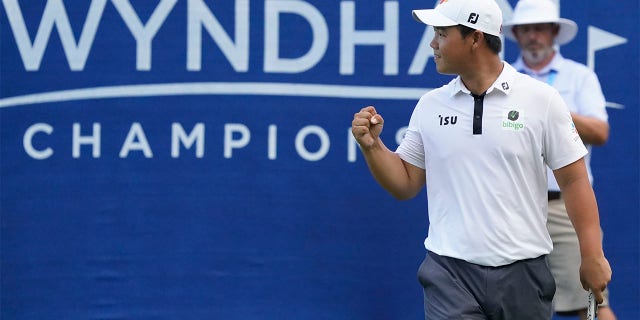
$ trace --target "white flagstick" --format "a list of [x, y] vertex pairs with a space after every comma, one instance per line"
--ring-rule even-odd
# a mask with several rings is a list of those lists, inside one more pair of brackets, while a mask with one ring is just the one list
[[593, 292], [589, 289], [588, 301], [587, 316], [587, 320], [597, 320], [597, 304], [594, 297]]

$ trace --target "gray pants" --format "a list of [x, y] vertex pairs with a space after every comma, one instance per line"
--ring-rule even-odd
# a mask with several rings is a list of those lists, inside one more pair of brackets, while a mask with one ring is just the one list
[[418, 270], [418, 278], [424, 289], [425, 320], [478, 319], [505, 320], [539, 320], [552, 318], [552, 301], [555, 291], [555, 283], [547, 262], [546, 256], [518, 261], [508, 265], [497, 267], [490, 267], [474, 264], [458, 259], [442, 256], [429, 252]]

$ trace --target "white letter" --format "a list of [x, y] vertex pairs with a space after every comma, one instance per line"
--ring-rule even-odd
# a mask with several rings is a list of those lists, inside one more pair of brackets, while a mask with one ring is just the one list
[[151, 44], [152, 40], [174, 6], [177, 0], [162, 0], [149, 19], [146, 26], [144, 26], [128, 0], [111, 0], [136, 40], [137, 47], [136, 50], [136, 69], [146, 71], [151, 70]]
[[358, 146], [357, 142], [353, 136], [352, 130], [350, 127], [348, 130], [348, 137], [347, 146], [348, 150], [347, 155], [348, 162], [355, 162], [357, 153], [356, 151]]
[[[300, 130], [296, 136], [295, 141], [295, 147], [299, 155], [304, 159], [310, 161], [316, 161], [320, 160], [328, 153], [330, 145], [330, 141], [327, 133], [321, 127], [317, 126], [308, 126]], [[306, 148], [304, 142], [306, 138], [309, 134], [313, 134], [317, 135], [320, 139], [320, 147], [318, 151], [314, 153], [309, 152]]]
[[431, 47], [430, 48], [430, 43], [433, 38], [435, 33], [432, 27], [425, 27], [425, 30], [419, 44], [411, 64], [409, 68], [408, 74], [415, 75], [422, 74], [427, 64], [429, 58], [433, 56], [433, 51]]
[[202, 158], [204, 154], [204, 124], [200, 123], [196, 124], [190, 135], [187, 135], [180, 123], [172, 123], [172, 145], [171, 154], [173, 158], [178, 158], [180, 154], [180, 149], [179, 142], [182, 142], [186, 149], [189, 149], [197, 140], [196, 151], [196, 158]]
[[[119, 154], [120, 158], [123, 158], [127, 157], [130, 150], [142, 150], [146, 158], [150, 158], [154, 156], [153, 155], [147, 140], [144, 132], [140, 124], [136, 122], [137, 123], [133, 123], [128, 134]], [[137, 138], [137, 142], [135, 142]]]
[[277, 159], [277, 126], [275, 125], [270, 125], [268, 130], [268, 159], [273, 160]]
[[236, 0], [235, 11], [235, 37], [236, 41], [235, 45], [224, 30], [221, 25], [202, 0], [188, 0], [187, 60], [187, 69], [190, 71], [197, 71], [201, 70], [202, 33], [201, 26], [205, 28], [219, 47], [236, 72], [246, 72], [249, 67], [249, 0]]
[[83, 144], [89, 144], [93, 146], [92, 151], [92, 155], [95, 159], [100, 157], [100, 152], [101, 140], [100, 136], [101, 132], [101, 127], [100, 123], [93, 123], [93, 136], [81, 136], [80, 133], [81, 129], [80, 124], [74, 122], [73, 126], [72, 149], [72, 154], [73, 158], [80, 158], [80, 146]]
[[409, 127], [406, 126], [399, 128], [397, 132], [396, 133], [395, 138], [397, 145], [401, 145], [400, 144], [404, 138], [404, 136], [408, 128]]
[[[241, 124], [225, 124], [224, 143], [224, 158], [232, 158], [232, 149], [245, 147], [249, 143], [251, 135], [249, 129], [245, 125]], [[241, 134], [241, 138], [238, 140], [233, 140], [233, 132]]]
[[368, 45], [375, 45], [379, 44], [384, 46], [384, 62], [383, 73], [386, 75], [398, 75], [399, 36], [398, 17], [398, 3], [394, 1], [386, 1], [384, 7], [384, 31], [355, 31], [355, 5], [353, 1], [343, 1], [341, 5], [340, 72], [343, 75], [350, 75], [354, 73], [355, 48], [355, 44]]
[[42, 160], [48, 158], [53, 154], [53, 150], [48, 147], [43, 150], [37, 150], [33, 147], [32, 140], [34, 135], [39, 132], [43, 132], [49, 135], [53, 132], [53, 128], [49, 124], [43, 123], [38, 123], [29, 127], [26, 131], [23, 137], [23, 146], [26, 153], [33, 158], [38, 160]]
[[26, 70], [33, 71], [38, 70], [55, 23], [68, 62], [71, 70], [76, 71], [83, 70], [105, 7], [106, 0], [92, 0], [84, 26], [77, 44], [62, 0], [48, 0], [35, 38], [32, 44], [17, 0], [3, 0], [5, 10]]
[[[265, 19], [264, 31], [265, 33], [264, 72], [301, 73], [315, 66], [321, 60], [325, 53], [328, 45], [328, 28], [322, 14], [313, 6], [306, 2], [297, 0], [267, 0], [265, 3]], [[280, 26], [279, 17], [280, 13], [288, 13], [297, 14], [309, 22], [313, 33], [312, 43], [311, 47], [307, 53], [301, 57], [291, 59], [287, 58], [280, 58], [279, 49], [279, 44]]]

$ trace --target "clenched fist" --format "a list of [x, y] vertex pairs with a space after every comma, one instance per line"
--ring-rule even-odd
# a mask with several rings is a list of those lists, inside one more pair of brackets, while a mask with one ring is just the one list
[[367, 106], [354, 115], [354, 118], [352, 122], [352, 134], [361, 147], [366, 149], [372, 146], [376, 143], [383, 128], [384, 120], [381, 115], [377, 113], [376, 109], [372, 106]]

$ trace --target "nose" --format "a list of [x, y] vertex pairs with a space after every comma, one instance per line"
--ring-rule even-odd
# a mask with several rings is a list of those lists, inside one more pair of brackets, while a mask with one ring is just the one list
[[532, 40], [537, 39], [540, 34], [540, 33], [535, 30], [531, 29], [527, 30], [526, 30], [523, 32], [522, 33], [525, 38], [525, 39]]
[[438, 48], [438, 44], [436, 40], [437, 35], [434, 35], [434, 36], [430, 42], [430, 44], [429, 44], [432, 49], [436, 49]]

